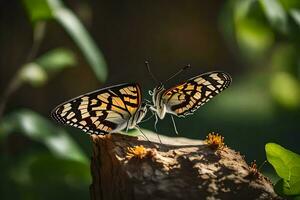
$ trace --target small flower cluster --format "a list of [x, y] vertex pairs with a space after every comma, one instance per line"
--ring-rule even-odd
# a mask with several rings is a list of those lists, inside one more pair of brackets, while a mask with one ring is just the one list
[[132, 147], [128, 147], [127, 150], [128, 150], [126, 154], [126, 158], [128, 159], [137, 158], [135, 159], [140, 159], [140, 160], [150, 156], [153, 156], [153, 154], [151, 150], [147, 150], [143, 145], [139, 145], [139, 146]]
[[249, 175], [253, 177], [257, 177], [255, 178], [259, 177], [259, 171], [257, 167], [256, 160], [252, 161], [254, 162], [251, 162], [249, 170]]
[[206, 141], [205, 139], [206, 145], [207, 143], [209, 147], [213, 149], [221, 149], [225, 147], [224, 141], [224, 137], [223, 137], [220, 135], [216, 133], [212, 132], [213, 133], [209, 133], [206, 137]]

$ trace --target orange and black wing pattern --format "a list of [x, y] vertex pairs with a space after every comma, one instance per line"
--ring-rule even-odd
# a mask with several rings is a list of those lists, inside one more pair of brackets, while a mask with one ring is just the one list
[[102, 89], [85, 94], [70, 100], [56, 107], [51, 113], [52, 117], [58, 122], [72, 126], [81, 129], [86, 132], [92, 134], [107, 134], [117, 130], [123, 129], [134, 115], [136, 111], [140, 108], [141, 102], [141, 94], [140, 87], [136, 84], [122, 84], [120, 85], [114, 86]]
[[179, 116], [184, 116], [192, 113], [201, 106], [207, 102], [219, 93], [230, 85], [232, 79], [229, 74], [219, 71], [210, 72], [194, 77], [183, 83], [169, 89], [165, 91], [162, 97], [162, 101], [166, 106], [169, 113]]

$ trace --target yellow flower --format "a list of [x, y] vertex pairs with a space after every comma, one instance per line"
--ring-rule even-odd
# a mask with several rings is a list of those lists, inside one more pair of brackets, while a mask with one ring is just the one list
[[143, 145], [138, 145], [140, 146], [131, 147], [127, 147], [127, 149], [126, 158], [131, 159], [133, 158], [142, 159], [150, 155], [151, 155], [151, 151], [147, 150]]
[[211, 133], [209, 133], [207, 137], [206, 135], [206, 139], [205, 141], [209, 146], [210, 148], [215, 149], [221, 149], [225, 146], [224, 141], [224, 137], [223, 137], [220, 135], [213, 132]]

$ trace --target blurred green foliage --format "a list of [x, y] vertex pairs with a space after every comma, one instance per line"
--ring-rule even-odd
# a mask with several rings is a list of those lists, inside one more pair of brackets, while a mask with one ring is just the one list
[[[265, 159], [263, 146], [268, 142], [276, 142], [280, 144], [288, 144], [294, 149], [298, 148], [299, 138], [300, 94], [300, 0], [226, 0], [221, 11], [219, 24], [229, 49], [238, 63], [234, 73], [232, 86], [218, 97], [200, 109], [192, 116], [176, 120], [177, 128], [187, 137], [197, 138], [204, 137], [208, 132], [215, 131], [223, 135], [227, 144], [233, 148], [246, 154], [246, 159], [257, 159], [259, 163]], [[90, 181], [88, 157], [85, 151], [89, 148], [84, 148], [87, 137], [79, 131], [56, 126], [43, 115], [26, 108], [7, 107], [6, 113], [0, 104], [0, 143], [4, 153], [0, 155], [1, 175], [0, 199], [87, 199]], [[22, 63], [9, 84], [1, 100], [6, 105], [12, 95], [24, 84], [48, 90], [47, 84], [51, 78], [66, 69], [82, 64], [73, 51], [61, 45], [55, 48], [39, 50], [40, 43], [48, 38], [53, 23], [62, 28], [72, 40], [91, 68], [98, 81], [105, 81], [107, 77], [106, 63], [101, 52], [90, 35], [77, 16], [59, 0], [23, 0], [22, 2], [32, 26], [33, 31], [33, 43], [27, 59]], [[188, 23], [184, 22], [185, 27], [180, 27], [181, 22], [171, 19], [172, 23], [160, 15], [159, 25], [164, 29], [147, 32], [142, 27], [145, 37], [133, 39], [122, 49], [112, 51], [113, 57], [121, 60], [126, 57], [128, 66], [132, 64], [127, 57], [134, 53], [134, 60], [143, 60], [141, 49], [146, 49], [147, 57], [152, 43], [157, 47], [164, 60], [168, 60], [174, 52], [175, 57], [184, 52], [179, 48], [169, 51], [179, 44], [187, 42], [192, 48], [200, 41], [201, 45], [206, 47], [201, 35], [194, 34]], [[111, 31], [104, 37], [111, 43], [118, 43], [127, 40], [127, 36], [132, 34], [131, 29], [140, 28], [133, 26], [143, 24], [143, 19], [153, 22], [155, 17], [152, 12], [143, 18], [133, 15], [136, 22], [130, 18], [132, 9], [124, 10], [111, 5], [112, 13], [116, 18], [128, 15], [130, 21], [112, 20], [105, 9], [97, 8], [99, 18], [104, 18], [103, 24], [108, 24], [104, 32]], [[289, 165], [284, 165], [292, 153], [278, 146], [268, 145], [267, 154], [269, 160], [282, 180], [276, 185], [285, 189]], [[124, 76], [127, 72], [127, 68], [121, 74], [119, 66], [110, 77], [131, 81], [138, 76], [142, 82], [146, 79], [138, 68], [128, 72], [131, 76]], [[174, 136], [171, 120], [159, 121], [159, 131]], [[264, 173], [276, 182], [278, 178], [272, 169], [264, 168]], [[140, 126], [153, 130], [153, 122], [150, 120]], [[200, 18], [195, 18], [192, 26], [202, 26]], [[76, 90], [83, 82], [73, 83], [71, 89]], [[116, 39], [119, 30], [125, 31], [123, 37]], [[205, 53], [195, 56], [198, 52], [192, 55], [201, 60]], [[294, 182], [293, 191], [298, 191], [298, 183]], [[161, 67], [161, 74], [165, 71], [169, 73], [169, 68]], [[167, 46], [168, 42], [158, 43], [164, 39], [171, 42], [172, 46]], [[291, 194], [289, 190], [280, 190], [286, 195]], [[43, 105], [48, 110], [50, 100]], [[128, 135], [136, 135], [137, 131], [131, 131]], [[145, 39], [145, 45], [136, 44]], [[109, 9], [110, 2], [102, 6]], [[125, 24], [119, 27], [116, 22]], [[67, 92], [65, 86], [62, 93]], [[81, 77], [83, 81], [90, 81]], [[166, 12], [168, 17], [173, 16]], [[112, 34], [112, 39], [107, 39]], [[284, 164], [278, 164], [278, 160]], [[144, 98], [148, 97], [145, 92]], [[135, 53], [132, 49], [137, 49]], [[82, 136], [83, 140], [78, 139]]]
[[26, 10], [33, 25], [35, 26], [35, 24], [42, 20], [48, 20], [53, 18], [53, 16], [51, 8], [49, 6], [47, 1], [45, 0], [23, 0], [23, 3]]
[[300, 196], [300, 155], [288, 150], [277, 144], [273, 143], [268, 143], [265, 147], [266, 151], [266, 155], [268, 160], [272, 165], [281, 179], [277, 182], [275, 186], [276, 192], [282, 195], [287, 196]]
[[76, 16], [71, 10], [64, 6], [60, 0], [23, 0], [23, 3], [29, 16], [34, 28], [39, 22], [52, 19], [57, 21], [72, 38], [79, 48], [85, 57], [92, 68], [96, 76], [100, 81], [104, 82], [107, 77], [107, 68], [105, 60], [102, 54], [89, 34], [85, 28]]
[[[94, 71], [97, 78], [101, 81], [105, 81], [107, 74], [106, 65], [103, 56], [84, 27], [72, 11], [68, 9], [58, 0], [23, 0], [23, 4], [32, 23], [33, 31], [33, 44], [26, 61], [15, 74], [4, 93], [0, 103], [0, 142], [4, 151], [0, 156], [1, 170], [1, 199], [64, 199], [69, 198], [86, 199], [88, 195], [88, 187], [90, 183], [89, 160], [77, 143], [64, 129], [59, 128], [47, 119], [39, 114], [28, 109], [19, 109], [3, 116], [4, 110], [11, 95], [19, 89], [22, 85], [27, 83], [35, 87], [40, 87], [45, 85], [48, 81], [50, 77], [69, 67], [73, 67], [77, 65], [77, 60], [74, 54], [71, 50], [64, 48], [60, 48], [52, 49], [36, 58], [40, 43], [44, 40], [45, 30], [45, 23], [49, 20], [56, 20], [74, 40]], [[9, 152], [10, 148], [5, 145], [17, 145], [17, 140], [10, 144], [9, 138], [13, 138], [15, 134], [20, 134], [29, 139], [29, 145], [24, 152], [18, 153], [13, 157], [14, 152]], [[13, 187], [15, 192], [11, 192]]]
[[56, 48], [58, 49], [51, 50], [45, 54], [40, 57], [36, 59], [36, 63], [49, 72], [58, 72], [67, 67], [71, 67], [77, 65], [75, 56], [72, 51], [69, 50], [64, 48]]
[[59, 48], [60, 49], [55, 49], [48, 52], [40, 57], [36, 59], [32, 62], [26, 63], [19, 71], [17, 75], [16, 80], [18, 80], [22, 82], [31, 84], [33, 86], [41, 86], [47, 82], [49, 76], [64, 69], [64, 68], [71, 67], [76, 65], [76, 60], [74, 55], [71, 51], [67, 49]]
[[[262, 62], [270, 66], [269, 70], [264, 73], [272, 73], [271, 79], [269, 84], [271, 89], [271, 93], [273, 97], [282, 107], [295, 109], [300, 107], [300, 63], [299, 59], [300, 29], [299, 19], [300, 9], [300, 1], [292, 0], [261, 0], [257, 1], [249, 0], [232, 0], [228, 2], [222, 23], [223, 28], [230, 42], [235, 43], [242, 52], [242, 56], [259, 68]], [[264, 60], [266, 58], [269, 60]]]
[[1, 135], [2, 136], [15, 132], [21, 133], [33, 140], [41, 143], [45, 145], [49, 150], [54, 155], [61, 158], [78, 161], [87, 164], [88, 160], [68, 134], [62, 129], [57, 128], [50, 122], [41, 116], [34, 112], [29, 110], [20, 110], [14, 113], [11, 113], [2, 120], [0, 125]]
[[[234, 87], [224, 95], [221, 107], [215, 106], [214, 110], [223, 110], [225, 106], [228, 113], [237, 111], [231, 115], [237, 118], [235, 121], [239, 121], [238, 116], [242, 119], [246, 119], [244, 125], [249, 130], [257, 132], [246, 137], [248, 141], [254, 141], [250, 145], [257, 145], [259, 138], [268, 138], [273, 141], [284, 142], [284, 136], [290, 139], [299, 140], [297, 134], [299, 117], [300, 105], [300, 28], [299, 20], [300, 8], [300, 1], [294, 0], [229, 0], [226, 5], [221, 16], [221, 26], [228, 43], [238, 55], [238, 59], [246, 63], [248, 75], [243, 76], [241, 80], [233, 79], [238, 81], [238, 86]], [[300, 189], [299, 180], [299, 169], [298, 155], [285, 149], [278, 145], [270, 143], [266, 145], [267, 160], [272, 164], [280, 178], [276, 185], [277, 192], [282, 195], [294, 195], [289, 197], [296, 199]], [[272, 175], [271, 169], [265, 172], [271, 179], [276, 180], [276, 175]], [[228, 101], [228, 105], [223, 105], [225, 97]], [[234, 98], [234, 105], [229, 103]], [[249, 115], [254, 114], [250, 118]]]

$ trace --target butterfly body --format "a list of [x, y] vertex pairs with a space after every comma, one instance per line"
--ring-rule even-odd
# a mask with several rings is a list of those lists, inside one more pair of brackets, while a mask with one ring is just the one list
[[230, 85], [231, 81], [231, 77], [227, 73], [219, 71], [215, 71], [202, 74], [192, 78], [169, 89], [165, 89], [162, 83], [149, 93], [152, 95], [152, 99], [153, 103], [150, 107], [150, 110], [154, 112], [155, 116], [159, 118], [159, 119], [163, 119], [167, 113], [181, 117], [191, 114], [201, 106], [207, 102], [219, 93]]
[[121, 84], [87, 93], [59, 105], [51, 113], [52, 117], [57, 121], [63, 124], [69, 125], [83, 130], [84, 131], [91, 134], [105, 134], [135, 128], [139, 122], [143, 119], [147, 111], [147, 107], [141, 101], [141, 93], [139, 85], [135, 84]]
[[152, 92], [152, 97], [153, 105], [151, 106], [150, 107], [151, 110], [154, 111], [159, 119], [163, 119], [165, 116], [167, 112], [167, 108], [165, 103], [162, 101], [162, 97], [166, 89], [164, 88], [163, 84], [158, 85], [160, 86], [155, 87], [153, 91]]

